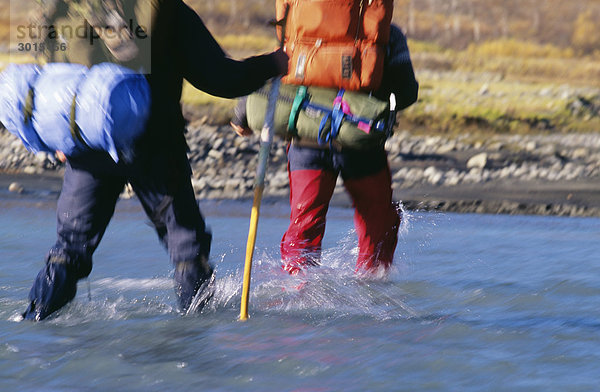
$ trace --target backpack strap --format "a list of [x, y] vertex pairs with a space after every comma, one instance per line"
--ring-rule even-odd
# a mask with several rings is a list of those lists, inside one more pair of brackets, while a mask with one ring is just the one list
[[[343, 121], [347, 113], [351, 114], [349, 106], [343, 99], [345, 91], [343, 88], [339, 90], [337, 95], [333, 102], [333, 108], [327, 111], [325, 116], [322, 119], [320, 123], [317, 141], [321, 144], [329, 143], [331, 149], [333, 141], [338, 135]], [[329, 132], [325, 132], [326, 127], [329, 122], [330, 124]]]
[[[333, 109], [327, 109], [311, 103], [306, 102], [305, 107], [309, 107], [326, 112], [320, 123], [317, 140], [320, 145], [328, 144], [332, 147], [333, 140], [338, 136], [344, 121], [351, 122], [364, 132], [368, 134], [372, 131], [383, 132], [389, 133], [388, 126], [385, 121], [380, 120], [375, 122], [371, 119], [355, 116], [352, 112], [348, 103], [343, 98], [345, 91], [342, 87], [333, 102]], [[329, 132], [326, 132], [326, 127], [329, 122], [331, 124]], [[391, 114], [388, 121], [392, 121]]]
[[346, 114], [352, 114], [349, 106], [346, 101], [343, 100], [343, 96], [345, 92], [343, 88], [339, 90], [337, 95], [333, 102], [332, 119], [331, 135], [331, 139], [335, 139], [339, 134], [341, 126]]
[[317, 141], [319, 145], [323, 145], [331, 141], [331, 132], [325, 132], [326, 127], [327, 123], [331, 120], [332, 112], [328, 110], [321, 120], [318, 131], [317, 137]]
[[33, 116], [34, 96], [35, 95], [33, 87], [30, 86], [28, 93], [26, 97], [23, 109], [23, 112], [24, 124], [28, 124], [32, 119]]
[[74, 93], [72, 101], [70, 111], [70, 117], [69, 121], [70, 125], [70, 132], [72, 137], [75, 142], [79, 142], [86, 146], [87, 144], [82, 137], [80, 129], [76, 122], [76, 111], [77, 97], [77, 93]]
[[307, 91], [307, 86], [300, 86], [297, 91], [294, 100], [292, 104], [291, 110], [288, 122], [288, 132], [295, 132], [299, 114], [301, 109], [303, 108], [308, 96]]

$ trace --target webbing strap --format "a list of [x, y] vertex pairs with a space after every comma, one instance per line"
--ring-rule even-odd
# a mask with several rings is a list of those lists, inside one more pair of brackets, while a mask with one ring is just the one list
[[299, 114], [307, 97], [307, 86], [300, 86], [297, 91], [294, 100], [292, 104], [290, 115], [288, 121], [288, 131], [292, 132], [296, 130], [296, 126], [298, 119]]
[[70, 132], [72, 137], [75, 142], [79, 142], [86, 146], [87, 146], [81, 135], [79, 127], [76, 122], [76, 104], [77, 94], [74, 94], [73, 97], [70, 110]]
[[32, 119], [33, 115], [34, 93], [34, 89], [30, 87], [28, 93], [26, 97], [25, 104], [23, 110], [24, 124], [28, 124]]
[[328, 110], [321, 120], [317, 136], [317, 141], [319, 145], [323, 145], [326, 143], [331, 141], [331, 132], [327, 132], [324, 136], [324, 132], [327, 124], [331, 118], [333, 112], [329, 111]]
[[[358, 116], [355, 115], [350, 112], [349, 107], [346, 101], [342, 101], [342, 110], [346, 116], [342, 117], [344, 121], [347, 121], [355, 125], [364, 132], [367, 133], [374, 131], [382, 132], [386, 130], [386, 122], [382, 120], [375, 122], [371, 119]], [[310, 102], [306, 99], [301, 109], [309, 108], [319, 112], [327, 114], [332, 112], [332, 109]], [[322, 125], [326, 124], [328, 118], [324, 121], [322, 121]]]
[[[349, 107], [347, 103], [343, 101], [344, 89], [340, 89], [336, 97], [333, 102], [333, 109], [326, 112], [326, 115], [322, 119], [320, 123], [317, 139], [318, 143], [322, 145], [326, 143], [329, 143], [330, 148], [333, 148], [333, 141], [339, 134], [344, 118], [348, 115], [352, 115]], [[330, 130], [324, 136], [326, 124], [331, 120]]]
[[346, 102], [343, 101], [343, 96], [345, 92], [343, 88], [339, 90], [334, 102], [332, 114], [331, 139], [335, 139], [338, 135], [343, 121], [346, 114], [351, 114], [350, 109]]

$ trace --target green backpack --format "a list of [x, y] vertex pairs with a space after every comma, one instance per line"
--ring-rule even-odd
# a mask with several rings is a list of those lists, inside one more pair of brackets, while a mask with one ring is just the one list
[[[277, 135], [286, 139], [294, 138], [311, 141], [331, 148], [335, 143], [345, 149], [369, 149], [382, 146], [391, 134], [395, 118], [395, 111], [390, 109], [390, 103], [376, 98], [364, 93], [339, 90], [333, 88], [313, 87], [283, 84], [280, 87], [278, 100], [276, 105], [274, 130]], [[270, 86], [268, 85], [249, 96], [246, 103], [247, 118], [250, 129], [260, 131], [263, 126]]]

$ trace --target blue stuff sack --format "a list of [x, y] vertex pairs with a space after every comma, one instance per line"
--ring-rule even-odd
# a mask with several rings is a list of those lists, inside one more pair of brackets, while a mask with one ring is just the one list
[[33, 125], [39, 137], [52, 152], [57, 150], [61, 151], [67, 156], [75, 156], [86, 150], [86, 146], [71, 134], [75, 126], [71, 120], [71, 115], [73, 100], [79, 86], [86, 76], [88, 69], [85, 65], [60, 63], [50, 63], [45, 66], [33, 87], [34, 93]]
[[77, 97], [76, 122], [80, 129], [83, 141], [92, 149], [107, 151], [116, 162], [120, 153], [127, 161], [133, 157], [133, 145], [135, 141], [144, 131], [150, 108], [150, 90], [146, 77], [129, 69], [110, 63], [105, 63], [93, 66], [80, 88]]
[[0, 122], [12, 133], [20, 138], [27, 149], [35, 153], [42, 151], [47, 151], [48, 149], [38, 136], [34, 128], [30, 117], [26, 116], [25, 110], [26, 104], [30, 90], [41, 72], [40, 68], [34, 64], [17, 65], [11, 64], [0, 75]]
[[[120, 157], [130, 160], [133, 155], [133, 143], [144, 131], [150, 108], [150, 88], [144, 76], [126, 68], [112, 63], [105, 63], [94, 66], [90, 69], [80, 64], [52, 63], [41, 69], [37, 68], [39, 75], [34, 79], [31, 65], [10, 66], [2, 75], [0, 82], [0, 119], [9, 131], [21, 138], [28, 149], [33, 152], [44, 151], [53, 153], [57, 150], [61, 151], [67, 156], [77, 156], [91, 150], [107, 151], [116, 163]], [[28, 95], [33, 97], [33, 108], [30, 122], [24, 115], [24, 109]]]

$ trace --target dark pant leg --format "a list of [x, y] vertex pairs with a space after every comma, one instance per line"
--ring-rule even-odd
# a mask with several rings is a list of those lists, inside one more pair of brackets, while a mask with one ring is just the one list
[[157, 156], [154, 160], [155, 170], [148, 170], [148, 168], [136, 168], [130, 178], [130, 182], [146, 213], [154, 225], [160, 240], [167, 249], [171, 260], [175, 267], [175, 287], [182, 310], [187, 310], [199, 289], [212, 275], [213, 271], [208, 262], [212, 236], [199, 209], [191, 183], [189, 167], [184, 155], [178, 161], [176, 156], [164, 157]]
[[167, 248], [171, 261], [175, 264], [182, 261], [193, 260], [201, 257], [208, 258], [210, 252], [211, 234], [200, 211], [191, 183], [190, 176], [179, 170], [174, 169], [171, 175], [163, 176], [159, 174], [155, 176], [143, 174], [131, 177], [130, 182], [146, 213], [154, 225], [162, 244]]
[[[99, 244], [105, 232], [107, 226], [114, 213], [116, 203], [125, 183], [124, 177], [114, 172], [91, 172], [79, 166], [67, 165], [64, 178], [63, 185], [57, 206], [57, 241], [51, 252], [50, 260], [63, 258], [82, 265], [81, 276], [82, 278], [88, 275], [91, 269], [91, 257]], [[85, 268], [90, 268], [86, 272]]]
[[77, 281], [89, 275], [92, 267], [92, 255], [98, 245], [113, 214], [116, 202], [124, 184], [124, 178], [108, 174], [94, 174], [80, 167], [76, 168], [67, 163], [62, 188], [57, 207], [57, 241], [48, 254], [45, 266], [38, 275], [29, 294], [30, 305], [23, 315], [26, 319], [41, 320], [71, 301], [75, 297]]

